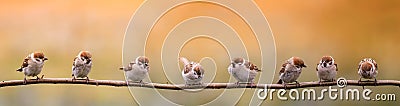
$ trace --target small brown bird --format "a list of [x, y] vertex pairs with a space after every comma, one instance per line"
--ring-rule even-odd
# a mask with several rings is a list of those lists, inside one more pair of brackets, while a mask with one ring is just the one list
[[361, 60], [358, 67], [358, 73], [360, 76], [360, 77], [359, 81], [360, 83], [362, 78], [367, 79], [374, 79], [375, 85], [377, 85], [377, 82], [376, 77], [378, 73], [378, 64], [371, 58], [366, 58], [362, 60]]
[[316, 71], [317, 71], [317, 75], [319, 79], [319, 82], [326, 81], [335, 81], [335, 80], [337, 73], [338, 70], [337, 65], [335, 62], [335, 61], [332, 56], [323, 56], [321, 59], [319, 64], [317, 64]]
[[195, 62], [189, 62], [189, 60], [183, 57], [180, 57], [179, 59], [184, 65], [184, 67], [182, 71], [182, 75], [186, 85], [201, 85], [202, 83], [202, 79], [204, 76], [204, 70], [200, 64]]
[[81, 51], [74, 59], [74, 61], [72, 67], [72, 80], [75, 80], [77, 78], [85, 78], [86, 76], [86, 80], [89, 81], [89, 79], [88, 75], [91, 70], [92, 64], [92, 54], [88, 51]]
[[229, 67], [228, 68], [228, 72], [238, 81], [237, 84], [241, 83], [239, 82], [244, 82], [249, 83], [247, 82], [253, 83], [256, 76], [258, 72], [262, 71], [258, 69], [256, 65], [255, 65], [249, 61], [244, 59], [245, 58], [234, 58], [231, 63]]
[[[38, 73], [39, 75], [41, 72], [45, 61], [49, 59], [48, 58], [44, 56], [45, 55], [41, 52], [36, 52], [29, 54], [24, 60], [20, 68], [15, 71], [23, 72], [25, 74], [24, 79], [24, 83], [28, 82], [27, 81], [26, 76], [32, 76], [32, 77], [36, 76], [38, 81], [40, 79], [42, 79], [38, 77]], [[43, 79], [43, 76], [42, 77]]]
[[137, 82], [142, 83], [142, 80], [147, 76], [150, 69], [149, 63], [149, 59], [147, 57], [143, 56], [140, 56], [136, 58], [135, 61], [130, 62], [127, 67], [121, 67], [120, 70], [124, 70], [128, 79], [134, 82]]
[[278, 84], [283, 84], [285, 87], [286, 89], [286, 83], [289, 83], [296, 82], [296, 86], [300, 85], [299, 84], [297, 81], [302, 71], [303, 66], [304, 67], [308, 67], [304, 64], [304, 62], [301, 58], [297, 57], [292, 57], [289, 59], [283, 64], [279, 73], [280, 74]]

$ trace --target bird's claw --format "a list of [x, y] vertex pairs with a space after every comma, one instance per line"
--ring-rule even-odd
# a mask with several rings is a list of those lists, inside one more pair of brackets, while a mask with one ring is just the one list
[[129, 88], [129, 81], [127, 79], [126, 84]]
[[86, 83], [89, 83], [90, 80], [89, 77], [86, 77]]
[[75, 76], [73, 76], [71, 80], [73, 83], [76, 79]]
[[297, 81], [295, 81], [296, 85], [296, 88], [300, 87], [300, 83]]
[[143, 82], [141, 79], [139, 82], [141, 87], [142, 87], [144, 83]]
[[240, 82], [238, 81], [234, 84], [239, 85], [240, 85]]
[[27, 84], [27, 80], [25, 76], [23, 83], [23, 84]]
[[283, 83], [284, 89], [287, 90], [287, 86], [286, 83]]
[[250, 85], [251, 88], [256, 87], [256, 84], [253, 82], [251, 82]]

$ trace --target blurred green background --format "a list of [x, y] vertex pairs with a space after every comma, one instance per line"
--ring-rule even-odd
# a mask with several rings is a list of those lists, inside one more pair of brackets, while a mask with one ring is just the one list
[[[42, 73], [47, 77], [70, 77], [72, 61], [80, 50], [87, 50], [93, 53], [94, 66], [89, 76], [94, 79], [117, 80], [124, 80], [124, 73], [117, 70], [122, 64], [122, 43], [125, 30], [131, 16], [143, 1], [135, 0], [121, 0], [117, 1], [97, 0], [72, 0], [68, 1], [58, 0], [38, 0], [34, 1], [22, 0], [0, 1], [0, 71], [4, 74], [0, 75], [0, 80], [10, 80], [23, 79], [23, 74], [15, 71], [21, 64], [23, 57], [34, 51], [42, 51], [49, 59], [45, 65]], [[359, 79], [356, 71], [358, 63], [362, 58], [369, 57], [375, 58], [380, 67], [378, 79], [388, 79], [399, 80], [399, 64], [395, 60], [400, 51], [400, 1], [396, 0], [371, 0], [367, 2], [362, 0], [310, 0], [306, 1], [298, 0], [282, 0], [278, 1], [266, 0], [255, 0], [269, 22], [275, 38], [277, 53], [277, 69], [288, 58], [292, 56], [298, 56], [303, 58], [308, 66], [302, 74], [298, 81], [317, 81], [315, 67], [322, 55], [331, 55], [335, 58], [339, 68], [338, 77], [344, 77], [348, 79]], [[136, 105], [127, 88], [123, 87], [118, 88], [114, 87], [75, 85], [31, 85], [25, 86], [0, 88], [0, 105], [8, 106], [13, 105], [40, 105], [44, 106], [63, 105], [83, 106]], [[275, 105], [388, 105], [399, 105], [398, 101], [385, 102], [363, 101], [335, 101], [326, 99], [322, 101], [266, 101], [265, 105], [269, 103]], [[400, 95], [398, 87], [385, 86], [381, 87], [368, 87], [376, 93], [394, 93]], [[243, 98], [238, 104], [246, 104], [254, 89], [248, 89]]]

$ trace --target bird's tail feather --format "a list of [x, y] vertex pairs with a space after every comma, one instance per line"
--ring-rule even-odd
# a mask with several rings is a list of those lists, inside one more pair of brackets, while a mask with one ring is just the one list
[[21, 72], [24, 70], [21, 68], [20, 68], [15, 71]]
[[183, 63], [185, 64], [183, 65], [189, 64], [188, 58], [187, 60], [185, 57], [180, 57], [179, 60]]
[[282, 84], [283, 82], [280, 78], [279, 81], [278, 80], [277, 84]]

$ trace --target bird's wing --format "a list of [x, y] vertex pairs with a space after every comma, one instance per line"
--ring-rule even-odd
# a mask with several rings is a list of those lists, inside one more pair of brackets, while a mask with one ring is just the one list
[[23, 70], [23, 68], [28, 67], [29, 63], [28, 65], [29, 57], [29, 56], [25, 58], [20, 68], [15, 71], [19, 71], [22, 72]]
[[77, 58], [78, 60], [78, 57], [75, 57], [73, 61], [72, 67], [73, 66], [75, 66], [75, 62]]
[[336, 71], [338, 71], [338, 67], [336, 63], [334, 64], [336, 68]]
[[378, 70], [378, 66], [376, 62], [374, 61], [373, 60], [374, 67], [375, 65], [376, 70]]
[[259, 72], [262, 70], [259, 70], [257, 66], [254, 64], [248, 61], [245, 63], [245, 65], [246, 67], [251, 70], [255, 70], [255, 71]]
[[280, 74], [284, 73], [285, 69], [285, 68], [288, 63], [287, 62], [283, 64], [282, 65], [281, 70], [279, 71], [279, 75]]
[[73, 61], [72, 68], [72, 76], [74, 76], [73, 72], [75, 69], [76, 68], [75, 63], [76, 59], [78, 59], [78, 57], [75, 57]]
[[197, 73], [201, 75], [204, 75], [204, 69], [200, 66], [202, 65], [197, 64], [194, 68], [193, 70]]
[[359, 63], [358, 68], [359, 71], [363, 62], [363, 60]]
[[188, 65], [184, 65], [184, 71], [183, 69], [185, 75], [187, 73], [192, 69], [192, 66], [193, 68], [192, 64], [186, 64]]
[[129, 71], [132, 70], [132, 66], [136, 64], [133, 60], [132, 62], [129, 63], [127, 67], [120, 67], [119, 70]]

